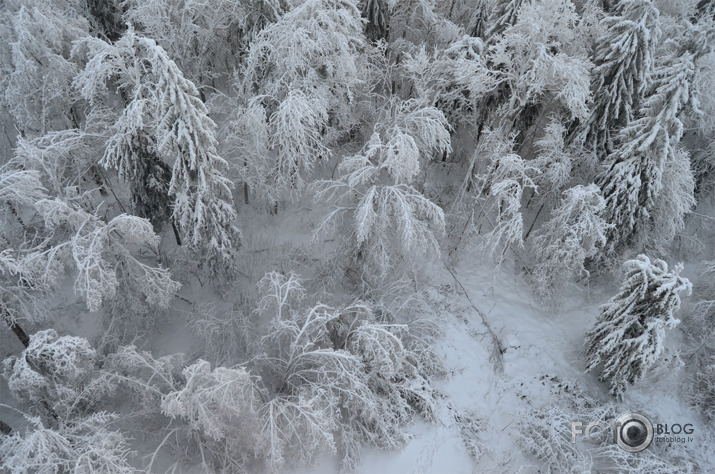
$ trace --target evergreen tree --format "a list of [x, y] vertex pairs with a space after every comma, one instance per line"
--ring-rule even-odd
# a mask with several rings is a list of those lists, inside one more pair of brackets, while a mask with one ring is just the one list
[[[117, 169], [121, 178], [130, 182], [136, 210], [161, 223], [171, 204], [171, 218], [185, 237], [191, 249], [205, 256], [212, 271], [231, 261], [239, 232], [234, 223], [236, 215], [233, 207], [230, 181], [221, 174], [228, 164], [217, 154], [216, 125], [209, 116], [194, 84], [185, 77], [163, 49], [154, 40], [137, 36], [131, 28], [116, 44], [110, 45], [99, 39], [89, 39], [77, 46], [88, 48], [90, 59], [86, 68], [77, 76], [75, 83], [85, 98], [95, 105], [101, 99], [108, 100], [107, 78], [116, 78], [118, 89], [129, 103], [115, 123], [101, 162], [104, 167]], [[172, 167], [170, 180], [167, 184], [168, 166]], [[163, 214], [152, 214], [161, 208]], [[173, 204], [167, 201], [173, 196]]]
[[[627, 243], [643, 247], [647, 241], [649, 232], [659, 233], [664, 226], [672, 228], [672, 224], [653, 221], [656, 203], [663, 187], [662, 178], [665, 165], [676, 160], [676, 146], [683, 134], [683, 125], [677, 114], [690, 99], [690, 84], [694, 75], [693, 53], [686, 53], [681, 56], [671, 56], [654, 71], [653, 92], [644, 102], [638, 119], [631, 122], [619, 132], [617, 149], [609, 156], [605, 168], [598, 177], [598, 183], [606, 200], [605, 218], [614, 225], [609, 234], [608, 253], [622, 250]], [[680, 211], [675, 215], [658, 214], [665, 219], [682, 219], [683, 213], [689, 211], [692, 200], [692, 191], [689, 196], [678, 193], [665, 197], [669, 199], [684, 199], [688, 201], [670, 205]]]
[[651, 0], [620, 0], [616, 7], [613, 15], [604, 19], [601, 24], [607, 28], [606, 33], [598, 40], [594, 58], [596, 66], [593, 71], [591, 87], [594, 103], [590, 117], [583, 125], [581, 135], [584, 143], [602, 159], [611, 151], [611, 133], [629, 123], [635, 116], [641, 102], [648, 90], [650, 73], [654, 66], [654, 55], [660, 34], [659, 21], [659, 12]]
[[628, 385], [638, 381], [657, 360], [663, 350], [663, 341], [666, 328], [674, 328], [680, 321], [673, 316], [680, 307], [681, 300], [679, 294], [682, 290], [691, 293], [691, 284], [688, 279], [679, 276], [683, 264], [677, 265], [674, 270], [669, 273], [667, 264], [662, 260], [656, 259], [652, 262], [646, 255], [640, 255], [635, 259], [626, 261], [623, 266], [626, 278], [618, 294], [602, 306], [595, 326], [588, 334], [586, 339], [587, 351], [587, 372], [592, 370], [603, 364], [599, 380], [609, 382], [611, 394], [619, 398], [623, 397]]

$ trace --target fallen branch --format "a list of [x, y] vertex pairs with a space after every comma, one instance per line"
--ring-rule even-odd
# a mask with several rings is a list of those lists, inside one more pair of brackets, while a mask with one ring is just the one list
[[474, 304], [467, 291], [457, 277], [453, 270], [441, 259], [444, 266], [453, 278], [464, 294], [470, 304], [480, 317], [483, 324], [486, 328], [492, 340], [493, 348], [492, 353], [489, 360], [494, 364], [496, 373], [502, 373], [504, 369], [503, 354], [505, 350], [501, 344], [496, 334], [487, 321], [486, 315]]

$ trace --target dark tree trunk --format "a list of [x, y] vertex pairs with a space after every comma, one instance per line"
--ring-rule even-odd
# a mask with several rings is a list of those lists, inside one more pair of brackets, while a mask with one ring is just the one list
[[12, 434], [12, 428], [1, 420], [0, 421], [0, 433], [2, 433], [9, 436], [10, 435]]
[[21, 328], [17, 322], [12, 321], [6, 307], [0, 303], [0, 313], [7, 324], [10, 328], [15, 334], [23, 345], [24, 347], [28, 347], [30, 342], [30, 338], [28, 334]]
[[172, 216], [171, 220], [172, 228], [175, 236], [176, 242], [178, 246], [181, 246], [182, 244], [181, 238], [177, 227], [173, 218]]

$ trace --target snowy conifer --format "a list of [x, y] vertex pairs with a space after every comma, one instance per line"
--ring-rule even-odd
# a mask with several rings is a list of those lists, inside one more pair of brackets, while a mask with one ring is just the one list
[[613, 130], [617, 130], [634, 118], [649, 86], [649, 75], [655, 64], [654, 53], [660, 35], [658, 10], [651, 0], [620, 0], [617, 4], [613, 15], [603, 19], [602, 24], [606, 29], [606, 33], [598, 40], [594, 58], [596, 65], [593, 73], [591, 87], [594, 103], [590, 117], [583, 127], [584, 139], [588, 147], [594, 149], [600, 158], [604, 158], [611, 150], [610, 134]]
[[[677, 228], [685, 212], [689, 211], [693, 201], [692, 192], [687, 190], [688, 184], [674, 186], [686, 191], [660, 197], [663, 189], [663, 171], [666, 165], [672, 169], [683, 166], [674, 162], [684, 158], [676, 156], [676, 146], [683, 133], [683, 125], [678, 115], [682, 108], [690, 99], [689, 87], [693, 76], [693, 54], [686, 53], [679, 57], [671, 56], [654, 71], [654, 90], [643, 103], [638, 119], [631, 122], [619, 132], [617, 149], [607, 158], [606, 167], [597, 179], [606, 200], [605, 219], [614, 225], [609, 235], [608, 252], [618, 251], [626, 244], [644, 245], [649, 233], [658, 233], [663, 229]], [[679, 212], [669, 215], [654, 213], [658, 199], [670, 201], [668, 208]], [[654, 221], [656, 215], [666, 222]]]
[[674, 328], [680, 321], [673, 316], [680, 307], [680, 291], [686, 291], [690, 294], [692, 286], [688, 279], [678, 275], [683, 265], [676, 265], [675, 269], [669, 273], [667, 263], [658, 259], [651, 261], [646, 255], [640, 255], [635, 259], [626, 261], [623, 266], [626, 278], [618, 294], [601, 307], [600, 314], [594, 327], [588, 334], [586, 339], [587, 351], [587, 371], [591, 371], [603, 363], [599, 379], [609, 383], [611, 393], [621, 399], [628, 385], [638, 381], [657, 360], [663, 350], [663, 341], [666, 328]]
[[[110, 45], [98, 39], [88, 40], [75, 47], [88, 49], [90, 58], [86, 68], [76, 78], [75, 83], [85, 97], [93, 103], [107, 94], [106, 82], [108, 77], [117, 77], [119, 90], [130, 99], [127, 106], [116, 122], [101, 163], [106, 167], [117, 169], [122, 177], [130, 182], [135, 195], [135, 201], [145, 199], [144, 193], [159, 201], [164, 192], [173, 198], [172, 218], [186, 238], [190, 247], [206, 257], [212, 272], [231, 260], [238, 231], [234, 224], [235, 214], [232, 201], [231, 184], [222, 174], [228, 164], [217, 154], [216, 125], [210, 118], [194, 84], [185, 77], [163, 49], [152, 40], [138, 36], [130, 28], [116, 44]], [[172, 167], [170, 183], [166, 183], [166, 167], [152, 161], [160, 160]], [[149, 210], [161, 205], [152, 203]]]

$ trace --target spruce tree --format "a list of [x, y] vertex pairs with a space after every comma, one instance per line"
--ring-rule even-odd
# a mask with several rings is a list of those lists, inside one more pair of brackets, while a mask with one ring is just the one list
[[679, 276], [683, 264], [676, 265], [673, 271], [669, 272], [666, 262], [658, 259], [650, 260], [646, 255], [640, 255], [635, 259], [626, 261], [623, 266], [626, 276], [619, 293], [602, 306], [595, 326], [588, 334], [586, 339], [587, 351], [587, 372], [603, 364], [599, 380], [609, 382], [611, 394], [621, 399], [628, 385], [638, 381], [657, 360], [663, 350], [663, 341], [666, 328], [674, 328], [680, 321], [673, 316], [681, 304], [679, 293], [685, 290], [690, 294], [692, 286], [688, 279]]
[[[606, 203], [605, 218], [614, 225], [609, 235], [608, 253], [620, 251], [628, 244], [642, 246], [648, 242], [650, 232], [658, 232], [663, 223], [655, 222], [653, 215], [659, 195], [663, 186], [662, 180], [665, 163], [675, 161], [676, 146], [683, 133], [683, 125], [677, 114], [690, 99], [690, 84], [694, 74], [693, 53], [686, 53], [681, 56], [672, 56], [657, 68], [652, 92], [642, 106], [639, 117], [619, 132], [617, 147], [605, 163], [607, 167], [599, 176], [597, 181], [602, 190]], [[689, 205], [674, 206], [684, 212], [690, 209]], [[681, 219], [682, 215], [663, 216], [669, 219]], [[680, 193], [671, 197], [683, 199]]]
[[139, 36], [130, 28], [119, 41], [111, 45], [99, 39], [89, 39], [75, 47], [88, 49], [89, 63], [75, 80], [75, 84], [90, 103], [98, 108], [111, 100], [106, 84], [107, 78], [113, 78], [120, 93], [128, 103], [114, 124], [101, 165], [118, 170], [120, 177], [130, 182], [136, 212], [145, 213], [156, 222], [166, 218], [170, 211], [172, 221], [183, 235], [191, 249], [206, 258], [212, 271], [216, 271], [220, 263], [231, 261], [239, 230], [234, 226], [235, 214], [231, 190], [232, 183], [224, 176], [227, 164], [217, 153], [216, 125], [210, 117], [194, 84], [185, 77], [163, 48], [153, 40]]
[[599, 158], [603, 159], [611, 149], [611, 131], [619, 129], [633, 119], [640, 103], [647, 91], [649, 73], [653, 67], [655, 49], [660, 35], [659, 22], [659, 11], [650, 0], [621, 0], [615, 8], [614, 14], [604, 19], [601, 24], [607, 28], [605, 35], [599, 38], [594, 57], [595, 68], [592, 75], [593, 108], [590, 117], [581, 130], [581, 138], [591, 150], [595, 150]]

